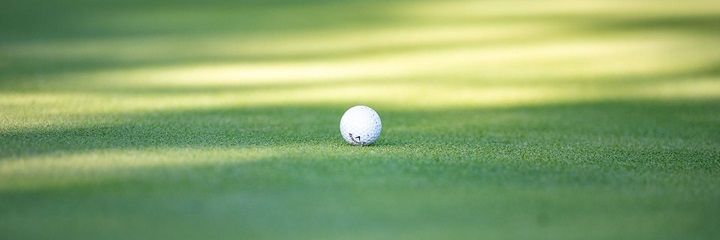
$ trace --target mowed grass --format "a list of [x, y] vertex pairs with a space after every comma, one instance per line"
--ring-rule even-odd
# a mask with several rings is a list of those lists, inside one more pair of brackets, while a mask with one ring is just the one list
[[[0, 9], [0, 239], [716, 239], [720, 236], [720, 80], [720, 4], [712, 1], [426, 1], [204, 1], [34, 1], [10, 2]], [[339, 136], [339, 118], [348, 107], [361, 104], [373, 107], [384, 121], [380, 140], [370, 147], [351, 147]]]

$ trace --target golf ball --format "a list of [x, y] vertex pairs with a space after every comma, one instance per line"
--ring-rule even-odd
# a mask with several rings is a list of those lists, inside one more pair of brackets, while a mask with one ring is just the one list
[[382, 124], [379, 115], [372, 108], [365, 106], [354, 106], [346, 111], [342, 117], [340, 123], [340, 131], [343, 138], [349, 143], [353, 145], [357, 145], [366, 146], [371, 144], [377, 140], [382, 130]]

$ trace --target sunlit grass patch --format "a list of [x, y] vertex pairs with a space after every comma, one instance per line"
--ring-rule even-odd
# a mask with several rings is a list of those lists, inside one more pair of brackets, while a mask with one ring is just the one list
[[76, 185], [96, 185], [130, 176], [135, 177], [140, 174], [154, 174], [151, 169], [175, 168], [179, 166], [215, 165], [221, 168], [222, 163], [236, 163], [256, 161], [278, 155], [276, 151], [269, 149], [256, 148], [242, 149], [185, 148], [157, 149], [153, 148], [143, 148], [139, 149], [120, 149], [73, 154], [60, 154], [44, 155], [16, 160], [0, 160], [0, 191], [17, 191], [39, 189], [51, 189], [69, 187]]

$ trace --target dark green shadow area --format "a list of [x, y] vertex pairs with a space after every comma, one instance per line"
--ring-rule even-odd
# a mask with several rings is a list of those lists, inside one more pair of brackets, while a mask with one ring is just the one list
[[720, 15], [711, 15], [688, 15], [640, 18], [628, 20], [609, 20], [603, 24], [600, 24], [599, 29], [594, 30], [624, 31], [657, 30], [668, 31], [676, 31], [688, 34], [720, 35]]
[[97, 1], [73, 0], [60, 2], [43, 0], [33, 1], [13, 1], [6, 3], [6, 7], [0, 11], [0, 27], [3, 34], [0, 38], [0, 42], [42, 42], [70, 40], [90, 40], [139, 37], [168, 36], [178, 37], [207, 34], [228, 33], [244, 34], [248, 36], [259, 34], [275, 34], [285, 32], [299, 32], [334, 28], [339, 29], [357, 26], [366, 27], [386, 24], [392, 20], [385, 9], [392, 10], [395, 5], [406, 1], [367, 1], [359, 2], [331, 0], [273, 1], [244, 0], [240, 1], [213, 0], [200, 3], [192, 1], [167, 1], [163, 0], [143, 1], [119, 1], [105, 0]]

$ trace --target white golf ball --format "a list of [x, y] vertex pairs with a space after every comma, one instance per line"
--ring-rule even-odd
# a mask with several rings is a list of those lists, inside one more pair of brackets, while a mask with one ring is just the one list
[[377, 140], [382, 130], [382, 124], [379, 115], [372, 108], [365, 106], [356, 106], [347, 110], [342, 117], [340, 123], [340, 131], [343, 138], [349, 143], [353, 145], [359, 145], [366, 146], [371, 144]]

